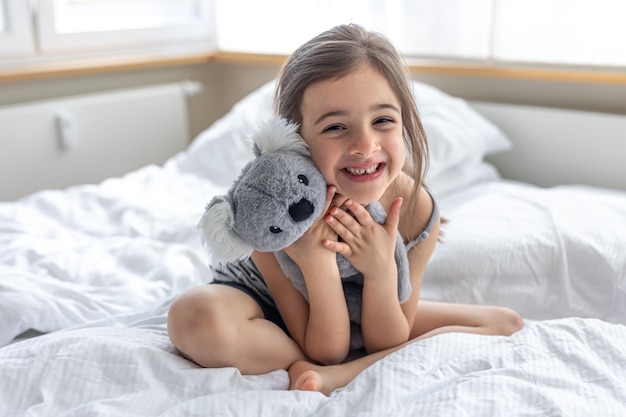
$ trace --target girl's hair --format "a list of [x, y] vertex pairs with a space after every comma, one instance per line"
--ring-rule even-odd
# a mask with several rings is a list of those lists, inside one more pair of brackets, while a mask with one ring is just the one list
[[278, 115], [293, 122], [300, 124], [302, 120], [301, 107], [304, 92], [308, 87], [317, 82], [341, 77], [364, 65], [370, 65], [384, 76], [401, 104], [403, 127], [403, 135], [408, 158], [403, 169], [415, 180], [411, 201], [418, 197], [428, 164], [428, 147], [425, 134], [418, 113], [412, 92], [408, 71], [403, 58], [387, 37], [379, 33], [366, 30], [359, 25], [348, 24], [334, 27], [313, 38], [294, 51], [281, 69], [275, 95], [275, 108]]

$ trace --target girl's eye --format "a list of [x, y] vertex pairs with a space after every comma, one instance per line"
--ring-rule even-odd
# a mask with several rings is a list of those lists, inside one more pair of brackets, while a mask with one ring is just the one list
[[324, 132], [333, 131], [337, 131], [342, 129], [343, 128], [339, 125], [331, 125], [323, 129]]
[[386, 117], [382, 117], [377, 119], [376, 119], [374, 123], [377, 124], [385, 123], [389, 123], [393, 122], [393, 119]]

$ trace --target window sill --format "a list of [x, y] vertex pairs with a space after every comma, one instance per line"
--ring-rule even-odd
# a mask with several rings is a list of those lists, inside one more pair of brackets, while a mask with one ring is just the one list
[[213, 58], [214, 54], [208, 53], [196, 53], [177, 56], [140, 56], [90, 59], [82, 60], [76, 60], [18, 66], [6, 69], [0, 68], [0, 83], [21, 82], [40, 79], [55, 78], [111, 72], [163, 67], [170, 66], [196, 64], [206, 62]]
[[[0, 83], [19, 82], [40, 79], [64, 77], [99, 73], [196, 64], [210, 62], [235, 63], [240, 64], [281, 66], [287, 56], [282, 55], [261, 54], [220, 51], [195, 53], [177, 56], [140, 56], [117, 58], [106, 58], [50, 63], [38, 65], [28, 65], [6, 69], [0, 68]], [[626, 84], [626, 71], [590, 70], [579, 70], [564, 68], [549, 68], [514, 66], [509, 67], [474, 64], [429, 61], [409, 59], [408, 64], [411, 72], [476, 77], [515, 79], [589, 83]]]

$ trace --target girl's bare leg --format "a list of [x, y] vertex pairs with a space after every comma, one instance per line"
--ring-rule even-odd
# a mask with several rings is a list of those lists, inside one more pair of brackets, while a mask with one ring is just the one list
[[168, 313], [168, 333], [174, 345], [187, 357], [203, 367], [237, 367], [242, 374], [261, 374], [280, 369], [286, 369], [295, 361], [306, 358], [296, 343], [275, 324], [265, 319], [262, 311], [258, 305], [250, 296], [234, 288], [222, 285], [205, 285], [188, 291], [173, 302]]
[[358, 374], [377, 361], [415, 341], [424, 339], [439, 334], [450, 332], [460, 332], [491, 335], [510, 335], [523, 327], [523, 320], [518, 314], [509, 309], [497, 307], [452, 304], [424, 301], [420, 301], [416, 314], [416, 318], [410, 340], [398, 346], [364, 356], [355, 360], [337, 365], [327, 366], [318, 366], [303, 360], [295, 361], [289, 369], [290, 389], [316, 391], [329, 395], [334, 390], [344, 386], [354, 379]]

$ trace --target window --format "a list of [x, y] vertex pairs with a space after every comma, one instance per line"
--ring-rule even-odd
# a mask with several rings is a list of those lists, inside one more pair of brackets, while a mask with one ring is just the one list
[[275, 53], [287, 53], [317, 33], [339, 22], [355, 22], [387, 34], [407, 56], [419, 58], [469, 61], [497, 65], [522, 64], [541, 65], [608, 66], [626, 68], [626, 26], [622, 23], [626, 15], [626, 0], [351, 0], [303, 0], [296, 2], [284, 0], [216, 0], [218, 48], [224, 50]]
[[38, 26], [40, 47], [43, 54], [81, 50], [107, 50], [123, 48], [131, 49], [160, 44], [164, 46], [175, 44], [186, 48], [208, 46], [207, 41], [213, 34], [211, 2], [198, 0], [47, 0], [39, 2], [37, 22]]
[[23, 0], [0, 0], [0, 58], [26, 56], [34, 53], [34, 43], [32, 29], [30, 23], [30, 14], [28, 2]]
[[623, 22], [626, 17], [626, 3], [622, 0], [523, 0], [498, 0], [497, 5], [494, 32], [494, 58], [500, 61], [555, 64], [559, 65], [626, 66], [626, 27]]
[[387, 34], [408, 57], [431, 60], [468, 62], [496, 66], [571, 66], [582, 69], [598, 67], [619, 71], [626, 69], [626, 26], [622, 23], [626, 14], [626, 0], [270, 0], [0, 0], [0, 68], [20, 67], [58, 61], [91, 58], [126, 56], [166, 56], [213, 52], [217, 49], [235, 52], [287, 54], [311, 37], [338, 23], [354, 22]]
[[12, 0], [0, 0], [0, 67], [19, 67], [51, 62], [90, 58], [133, 55], [150, 56], [166, 56], [213, 51], [215, 47], [215, 40], [213, 0]]
[[6, 24], [6, 19], [4, 10], [5, 6], [3, 3], [1, 6], [0, 4], [0, 33], [5, 34], [8, 28], [7, 22]]
[[387, 34], [406, 55], [430, 58], [439, 58], [477, 60], [488, 60], [490, 50], [491, 32], [490, 28], [493, 15], [493, 0], [440, 0], [436, 1], [424, 0], [397, 0], [387, 2], [380, 12], [385, 18], [378, 26], [378, 30]]

